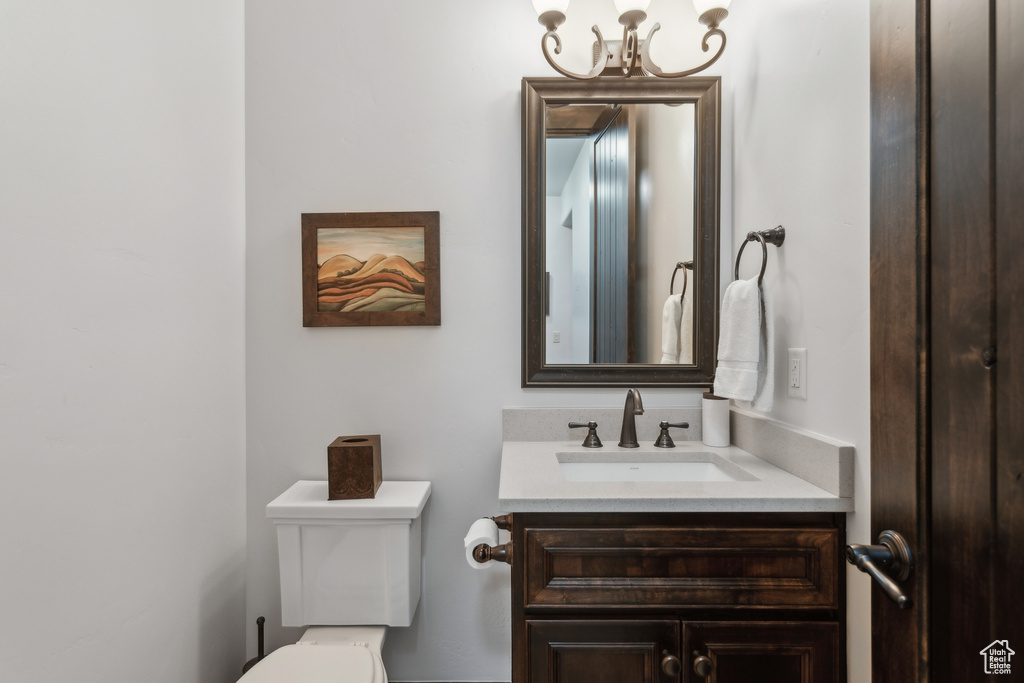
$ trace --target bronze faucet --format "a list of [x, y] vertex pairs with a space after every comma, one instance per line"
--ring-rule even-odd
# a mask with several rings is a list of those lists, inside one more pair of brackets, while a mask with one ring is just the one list
[[636, 389], [630, 389], [627, 393], [625, 401], [622, 425], [620, 435], [619, 447], [628, 448], [637, 448], [639, 445], [637, 438], [635, 420], [635, 415], [639, 415], [644, 413], [640, 392]]

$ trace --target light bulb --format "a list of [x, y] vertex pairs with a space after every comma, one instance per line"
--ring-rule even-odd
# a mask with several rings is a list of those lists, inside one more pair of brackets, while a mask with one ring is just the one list
[[571, 0], [531, 0], [535, 10], [539, 16], [549, 11], [557, 11], [565, 14], [570, 1]]
[[[620, 16], [630, 11], [635, 11], [646, 12], [646, 11], [650, 4], [651, 0], [614, 0], [614, 4], [619, 15]], [[721, 1], [719, 0], [711, 0], [714, 1]]]
[[731, 0], [692, 0], [693, 4], [698, 16], [700, 16], [712, 9], [725, 9], [727, 10]]

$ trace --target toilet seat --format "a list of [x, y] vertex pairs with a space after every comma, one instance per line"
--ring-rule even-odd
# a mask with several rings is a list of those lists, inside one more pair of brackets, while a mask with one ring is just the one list
[[239, 683], [388, 683], [380, 657], [366, 647], [358, 645], [317, 644], [297, 643], [276, 649], [258, 663], [240, 679]]

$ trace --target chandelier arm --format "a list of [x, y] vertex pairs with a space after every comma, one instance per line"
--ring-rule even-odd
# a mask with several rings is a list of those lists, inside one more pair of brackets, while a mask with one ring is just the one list
[[547, 31], [542, 38], [542, 51], [549, 65], [562, 75], [579, 80], [587, 80], [597, 77], [604, 70], [608, 57], [608, 48], [597, 25], [593, 25], [592, 30], [597, 36], [599, 56], [591, 71], [585, 74], [579, 74], [566, 70], [555, 62], [548, 48], [548, 37], [553, 38], [555, 46], [553, 51], [555, 55], [561, 53], [561, 41], [555, 29]]
[[703, 51], [709, 51], [708, 38], [713, 35], [720, 37], [721, 43], [717, 52], [706, 62], [694, 68], [677, 72], [666, 72], [652, 61], [649, 54], [652, 36], [661, 28], [660, 24], [655, 24], [645, 40], [641, 43], [640, 52], [641, 63], [648, 72], [657, 77], [664, 78], [676, 78], [688, 76], [703, 71], [715, 63], [724, 52], [726, 41], [725, 33], [720, 28], [710, 28], [703, 37], [702, 44]]
[[637, 64], [639, 55], [637, 47], [638, 38], [635, 29], [624, 26], [621, 44], [621, 55], [620, 59], [622, 74], [627, 77], [631, 76], [634, 68]]

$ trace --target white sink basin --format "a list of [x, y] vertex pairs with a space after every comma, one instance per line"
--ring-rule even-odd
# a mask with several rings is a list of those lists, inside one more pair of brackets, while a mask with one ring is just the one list
[[663, 481], [672, 482], [689, 482], [738, 481], [712, 462], [638, 462], [560, 462], [561, 472], [567, 481], [605, 482], [622, 481], [651, 482]]
[[556, 454], [563, 479], [570, 482], [722, 482], [753, 481], [758, 479], [734, 464], [712, 453], [702, 452], [660, 453], [641, 452], [635, 454], [562, 452]]

